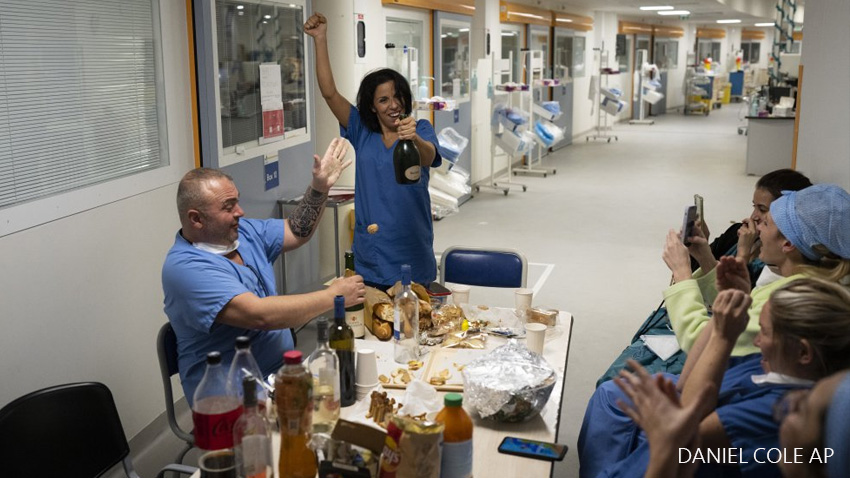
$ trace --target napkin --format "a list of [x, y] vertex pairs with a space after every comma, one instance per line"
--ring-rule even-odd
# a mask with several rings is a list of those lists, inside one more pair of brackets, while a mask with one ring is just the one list
[[398, 413], [400, 415], [418, 416], [425, 414], [427, 419], [432, 420], [441, 409], [443, 405], [435, 387], [421, 380], [414, 380], [408, 384], [404, 397], [402, 400], [402, 406]]
[[641, 335], [641, 338], [649, 349], [653, 352], [662, 360], [667, 360], [681, 349], [675, 336], [676, 335]]

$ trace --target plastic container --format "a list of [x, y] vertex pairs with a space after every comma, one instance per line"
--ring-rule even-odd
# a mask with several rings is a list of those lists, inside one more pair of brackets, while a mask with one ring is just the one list
[[441, 478], [471, 478], [473, 469], [473, 422], [462, 406], [462, 395], [455, 393], [447, 393], [444, 398], [444, 407], [435, 418], [435, 422], [444, 424], [443, 439], [441, 454]]

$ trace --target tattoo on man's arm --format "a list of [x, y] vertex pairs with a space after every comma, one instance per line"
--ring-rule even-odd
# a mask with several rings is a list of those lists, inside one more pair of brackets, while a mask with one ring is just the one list
[[289, 218], [291, 229], [295, 236], [302, 238], [309, 237], [316, 226], [318, 219], [327, 199], [327, 194], [318, 192], [311, 187], [308, 187], [307, 191], [295, 210]]

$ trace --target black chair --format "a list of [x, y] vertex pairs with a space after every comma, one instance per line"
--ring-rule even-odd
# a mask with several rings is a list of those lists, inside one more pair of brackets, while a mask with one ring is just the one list
[[464, 246], [454, 246], [445, 250], [441, 256], [440, 265], [440, 283], [445, 285], [445, 282], [486, 287], [522, 288], [526, 287], [527, 277], [527, 260], [521, 252], [511, 249], [492, 249]]
[[[7, 477], [36, 476], [46, 478], [94, 478], [102, 476], [120, 462], [128, 478], [139, 478], [129, 457], [129, 447], [112, 394], [103, 383], [85, 382], [54, 386], [33, 392], [17, 399], [0, 409], [0, 476]], [[195, 473], [197, 468], [181, 465], [169, 465], [158, 473], [159, 478], [167, 470], [189, 475]]]
[[181, 464], [186, 454], [194, 445], [194, 435], [182, 429], [176, 418], [171, 377], [179, 373], [176, 335], [170, 323], [166, 322], [159, 331], [157, 341], [157, 351], [164, 391], [166, 406], [166, 413], [169, 426], [176, 436], [186, 443], [177, 456], [177, 462]]

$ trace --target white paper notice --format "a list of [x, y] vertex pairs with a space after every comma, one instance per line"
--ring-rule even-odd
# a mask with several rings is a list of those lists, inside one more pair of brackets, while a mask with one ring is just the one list
[[260, 80], [261, 102], [263, 110], [269, 110], [279, 108], [282, 103], [282, 90], [280, 65], [275, 63], [264, 63], [259, 66], [260, 70]]

